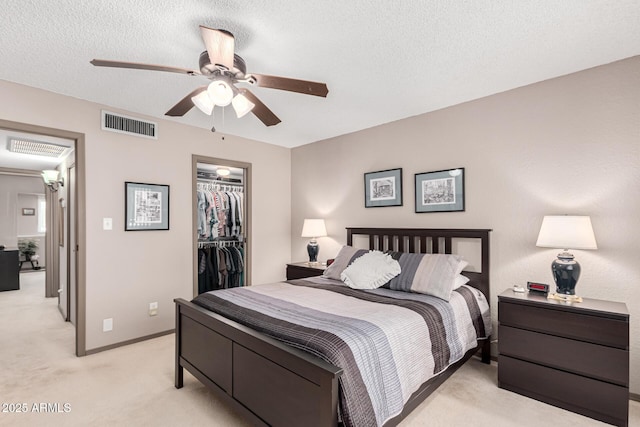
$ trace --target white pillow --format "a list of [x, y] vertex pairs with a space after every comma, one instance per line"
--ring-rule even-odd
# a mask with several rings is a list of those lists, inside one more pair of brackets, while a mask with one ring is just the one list
[[457, 289], [463, 285], [469, 282], [470, 280], [469, 278], [463, 275], [460, 274], [456, 276], [454, 283], [453, 290]]
[[372, 251], [361, 256], [353, 261], [347, 268], [343, 270], [340, 276], [341, 280], [350, 287], [356, 289], [375, 289], [382, 286], [401, 272], [400, 264], [389, 255], [378, 251]]

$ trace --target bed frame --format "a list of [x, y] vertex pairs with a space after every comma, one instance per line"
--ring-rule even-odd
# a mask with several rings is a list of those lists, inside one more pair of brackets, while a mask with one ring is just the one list
[[[282, 426], [298, 425], [327, 427], [338, 425], [338, 380], [343, 370], [312, 355], [288, 346], [276, 340], [178, 297], [176, 304], [175, 388], [183, 388], [183, 372], [185, 368], [219, 397], [244, 415], [252, 424]], [[489, 229], [412, 229], [390, 228], [347, 228], [347, 245], [353, 245], [354, 236], [362, 235], [369, 239], [369, 249], [425, 253], [452, 253], [452, 239], [479, 239], [481, 247], [481, 273], [464, 272], [471, 279], [469, 284], [481, 290], [489, 300]], [[401, 414], [387, 422], [384, 426], [395, 426], [480, 349], [483, 362], [490, 363], [490, 339], [484, 339], [462, 359], [437, 376], [424, 383], [411, 397]]]

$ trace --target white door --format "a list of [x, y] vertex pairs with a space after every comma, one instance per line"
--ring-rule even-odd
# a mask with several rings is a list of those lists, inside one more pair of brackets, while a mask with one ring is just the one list
[[69, 321], [68, 300], [69, 296], [67, 284], [68, 280], [67, 261], [67, 250], [68, 244], [67, 239], [64, 235], [67, 219], [67, 201], [65, 192], [59, 190], [58, 192], [54, 193], [54, 201], [52, 209], [54, 210], [55, 224], [51, 234], [53, 241], [54, 250], [57, 254], [56, 258], [58, 266], [57, 270], [58, 294], [58, 307], [65, 321]]
[[68, 310], [70, 322], [74, 325], [76, 324], [76, 273], [77, 253], [76, 230], [76, 196], [75, 192], [76, 186], [76, 173], [75, 164], [69, 168], [69, 181], [68, 200], [69, 200], [67, 212], [68, 212], [68, 261], [68, 288], [69, 292]]
[[75, 165], [68, 168], [68, 181], [66, 184], [66, 199], [58, 213], [61, 217], [62, 231], [59, 236], [61, 242], [59, 259], [60, 263], [59, 270], [59, 309], [65, 320], [70, 322], [75, 325], [76, 311], [76, 257], [75, 220]]

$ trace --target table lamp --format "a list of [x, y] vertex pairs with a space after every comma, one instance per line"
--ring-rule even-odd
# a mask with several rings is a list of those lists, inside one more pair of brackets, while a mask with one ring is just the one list
[[327, 235], [326, 230], [325, 224], [323, 219], [305, 219], [304, 222], [301, 237], [312, 237], [307, 246], [307, 249], [309, 257], [309, 263], [312, 264], [317, 263], [317, 258], [319, 251], [319, 246], [316, 239], [318, 237], [323, 237]]
[[575, 295], [575, 289], [581, 270], [580, 264], [574, 259], [574, 255], [569, 253], [569, 249], [597, 249], [597, 245], [589, 216], [574, 216], [565, 215], [561, 216], [544, 216], [537, 241], [537, 247], [561, 248], [565, 251], [557, 255], [557, 259], [553, 261], [551, 268], [556, 286], [556, 296], [566, 299], [578, 299]]

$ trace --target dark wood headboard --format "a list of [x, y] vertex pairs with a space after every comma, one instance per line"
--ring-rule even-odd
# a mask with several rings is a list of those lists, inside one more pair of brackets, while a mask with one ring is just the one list
[[468, 284], [482, 291], [486, 298], [490, 302], [490, 279], [489, 234], [492, 229], [430, 229], [408, 228], [367, 228], [347, 227], [347, 245], [353, 245], [353, 236], [368, 236], [370, 250], [377, 250], [384, 251], [388, 250], [413, 253], [435, 253], [452, 254], [452, 240], [457, 238], [468, 239], [479, 239], [481, 246], [481, 272], [475, 272], [465, 271], [464, 274], [471, 280]]

